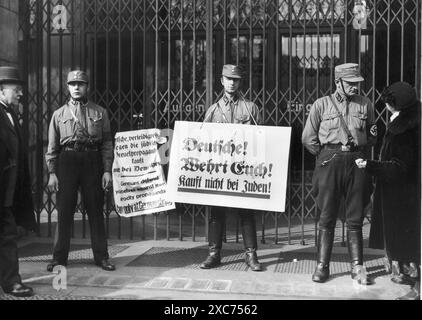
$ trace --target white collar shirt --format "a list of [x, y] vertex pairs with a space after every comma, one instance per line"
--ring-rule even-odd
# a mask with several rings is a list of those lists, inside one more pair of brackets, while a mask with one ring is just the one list
[[1, 103], [4, 107], [4, 109], [13, 127], [15, 126], [12, 116], [7, 110], [9, 108], [6, 104], [1, 101], [0, 100], [0, 105]]
[[397, 112], [393, 112], [390, 118], [390, 122], [391, 122], [396, 118], [399, 116], [400, 112], [401, 111], [395, 111]]

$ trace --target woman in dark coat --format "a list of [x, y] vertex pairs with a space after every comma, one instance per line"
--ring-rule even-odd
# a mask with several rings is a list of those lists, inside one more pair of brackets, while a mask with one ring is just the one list
[[356, 165], [361, 168], [366, 168], [367, 172], [375, 177], [374, 209], [372, 217], [369, 244], [370, 248], [385, 249], [387, 256], [393, 263], [393, 270], [392, 281], [401, 284], [412, 284], [412, 291], [400, 299], [419, 299], [420, 286], [421, 218], [421, 167], [420, 156], [421, 152], [420, 143], [420, 111], [421, 105], [417, 98], [415, 89], [406, 82], [396, 82], [385, 90], [381, 97], [392, 114], [382, 144], [379, 160], [370, 160], [356, 159]]

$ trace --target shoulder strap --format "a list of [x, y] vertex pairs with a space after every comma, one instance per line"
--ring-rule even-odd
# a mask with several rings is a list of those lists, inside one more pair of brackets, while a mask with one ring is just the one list
[[76, 123], [87, 136], [90, 137], [90, 135], [88, 131], [82, 124], [78, 118], [76, 116], [70, 107], [69, 106], [69, 110]]
[[225, 115], [223, 110], [220, 104], [221, 98], [217, 103], [219, 109], [226, 123], [230, 123], [229, 122], [226, 116]]
[[330, 98], [335, 108], [338, 113], [340, 118], [340, 122], [343, 129], [346, 133], [348, 137], [348, 141], [351, 142], [354, 140], [352, 135], [346, 123], [342, 114], [339, 110], [336, 102], [333, 98], [332, 95], [329, 95]]
[[256, 120], [252, 114], [250, 110], [247, 105], [247, 103], [242, 95], [239, 99], [240, 100], [244, 103], [246, 109], [250, 117], [252, 118], [254, 125], [258, 125], [257, 121]]

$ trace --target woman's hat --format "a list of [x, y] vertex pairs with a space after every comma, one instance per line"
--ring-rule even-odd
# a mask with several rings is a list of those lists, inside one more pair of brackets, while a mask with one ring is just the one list
[[383, 94], [382, 94], [384, 102], [391, 104], [394, 109], [398, 110], [403, 110], [412, 107], [416, 106], [419, 102], [417, 98], [416, 92], [415, 88], [410, 85], [409, 83], [405, 82], [395, 82], [384, 90]]

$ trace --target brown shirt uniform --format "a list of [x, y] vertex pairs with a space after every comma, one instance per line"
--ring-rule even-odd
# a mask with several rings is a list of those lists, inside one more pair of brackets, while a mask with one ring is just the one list
[[[317, 155], [325, 144], [341, 144], [346, 145], [348, 141], [347, 134], [341, 125], [340, 114], [341, 113], [353, 137], [355, 144], [361, 147], [374, 145], [376, 143], [377, 135], [375, 123], [375, 115], [373, 106], [371, 102], [368, 98], [357, 95], [352, 96], [351, 100], [348, 102], [337, 93], [330, 96], [325, 96], [315, 101], [311, 108], [302, 136], [302, 141], [304, 145], [313, 155]], [[336, 101], [339, 113], [333, 104], [332, 99]]]
[[[50, 123], [48, 136], [49, 140], [48, 149], [46, 155], [46, 160], [49, 173], [55, 173], [57, 168], [57, 158], [62, 148], [71, 142], [86, 143], [97, 145], [102, 155], [103, 163], [105, 172], [111, 172], [112, 168], [113, 154], [113, 149], [109, 118], [106, 109], [89, 101], [85, 104], [70, 100], [69, 102], [54, 112]], [[76, 123], [75, 116], [80, 123]], [[85, 129], [80, 125], [81, 123]]]
[[258, 107], [252, 102], [236, 95], [231, 101], [226, 95], [222, 95], [224, 96], [216, 103], [210, 106], [206, 113], [205, 117], [204, 122], [223, 123], [246, 124], [258, 125], [261, 124], [261, 118]]

